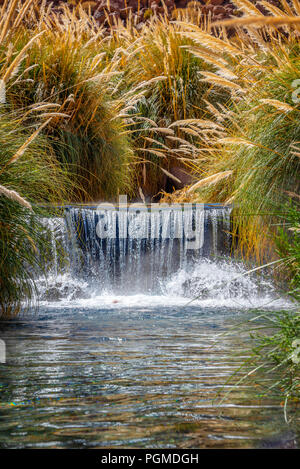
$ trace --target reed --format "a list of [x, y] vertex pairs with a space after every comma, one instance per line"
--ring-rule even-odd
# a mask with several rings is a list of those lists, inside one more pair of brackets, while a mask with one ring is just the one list
[[[118, 25], [115, 29], [109, 41], [110, 47], [124, 51], [120, 64], [123, 72], [123, 78], [120, 88], [123, 93], [136, 89], [143, 83], [148, 83], [146, 91], [141, 99], [136, 101], [130, 112], [130, 129], [136, 158], [135, 185], [141, 187], [146, 194], [156, 194], [164, 187], [168, 178], [175, 187], [180, 183], [171, 173], [172, 167], [184, 166], [185, 159], [191, 162], [191, 157], [195, 152], [193, 130], [179, 127], [170, 127], [176, 122], [182, 122], [188, 119], [202, 118], [206, 111], [205, 99], [208, 98], [210, 85], [203, 83], [199, 74], [199, 70], [212, 70], [212, 65], [206, 63], [200, 58], [191, 55], [188, 50], [193, 43], [190, 39], [181, 34], [182, 28], [179, 24], [172, 22], [167, 18], [154, 16], [139, 30]], [[222, 89], [213, 92], [210, 98], [213, 102], [218, 101], [223, 102], [225, 93]], [[208, 29], [207, 23], [203, 28]]]
[[113, 94], [118, 73], [118, 57], [116, 56], [107, 64], [101, 48], [101, 35], [88, 20], [85, 16], [80, 20], [65, 8], [65, 16], [56, 17], [52, 14], [52, 21], [48, 18], [35, 26], [35, 30], [31, 31], [27, 29], [14, 34], [16, 50], [22, 50], [29, 37], [42, 28], [42, 33], [22, 62], [20, 70], [22, 76], [7, 93], [13, 107], [17, 109], [35, 105], [39, 103], [55, 103], [56, 107], [50, 124], [45, 132], [51, 142], [56, 155], [64, 168], [71, 171], [74, 178], [74, 190], [69, 199], [94, 200], [109, 199], [116, 196], [119, 192], [130, 192], [130, 169], [128, 164], [132, 155], [131, 148], [124, 130], [124, 123], [120, 116], [124, 109], [124, 103]]
[[[230, 94], [230, 99], [226, 104], [207, 102], [207, 109], [210, 113], [205, 121], [192, 122], [193, 128], [198, 127], [198, 152], [194, 161], [200, 177], [200, 183], [191, 189], [200, 201], [232, 203], [238, 208], [235, 212], [234, 235], [238, 236], [240, 252], [247, 257], [254, 257], [259, 261], [269, 258], [275, 253], [272, 244], [272, 233], [276, 232], [277, 214], [287, 199], [287, 191], [299, 192], [299, 169], [298, 144], [300, 140], [299, 115], [299, 105], [295, 90], [295, 85], [299, 76], [299, 55], [298, 24], [296, 15], [298, 6], [294, 5], [294, 16], [287, 18], [291, 13], [290, 8], [283, 1], [282, 10], [267, 6], [271, 14], [277, 14], [272, 24], [271, 16], [266, 18], [254, 6], [252, 13], [256, 17], [253, 21], [241, 19], [212, 25], [213, 35], [194, 25], [185, 23], [185, 36], [194, 40], [189, 52], [213, 64], [216, 69], [212, 72], [202, 71], [202, 80], [216, 89], [226, 89]], [[250, 3], [242, 0], [235, 3], [246, 15]], [[236, 26], [236, 36], [228, 38], [226, 31], [227, 25]], [[215, 180], [214, 184], [201, 184], [201, 178]], [[218, 178], [219, 174], [230, 174], [230, 177]]]
[[279, 217], [281, 220], [281, 226], [279, 226], [275, 239], [276, 246], [278, 255], [282, 260], [281, 270], [283, 279], [289, 285], [290, 293], [296, 300], [300, 301], [300, 206], [299, 202], [300, 196], [293, 193], [289, 193], [292, 197], [290, 203], [283, 207]]
[[[42, 259], [37, 254], [44, 249], [47, 238], [39, 217], [47, 213], [37, 205], [64, 200], [67, 179], [51, 151], [51, 147], [46, 138], [40, 135], [32, 138], [32, 129], [25, 127], [20, 116], [4, 110], [2, 105], [0, 112], [0, 251], [0, 317], [10, 317], [18, 313], [21, 307], [25, 308], [29, 304], [35, 293], [35, 275], [43, 271]], [[23, 142], [27, 142], [26, 149]]]
[[[183, 122], [187, 119], [202, 117], [205, 112], [205, 99], [210, 95], [211, 102], [224, 101], [225, 90], [209, 91], [210, 85], [201, 81], [199, 70], [213, 71], [213, 64], [208, 64], [201, 58], [192, 56], [187, 49], [193, 41], [181, 34], [181, 26], [170, 22], [166, 17], [154, 15], [140, 30], [136, 30], [129, 17], [126, 28], [119, 23], [113, 24], [111, 32], [98, 28], [92, 17], [78, 4], [77, 8], [72, 10], [65, 6], [57, 13], [47, 9], [44, 2], [38, 9], [35, 3], [28, 0], [24, 9], [20, 2], [17, 7], [23, 12], [21, 16], [12, 12], [7, 16], [10, 26], [8, 32], [16, 49], [10, 51], [21, 59], [11, 68], [15, 70], [20, 69], [20, 79], [6, 92], [15, 109], [42, 102], [52, 102], [58, 105], [46, 133], [52, 139], [54, 151], [64, 167], [77, 174], [75, 185], [85, 189], [75, 191], [69, 196], [73, 199], [90, 200], [111, 199], [121, 192], [131, 195], [145, 193], [150, 197], [160, 192], [168, 179], [175, 188], [181, 181], [172, 172], [173, 167], [181, 167], [187, 162], [193, 171], [192, 157], [197, 150], [194, 144], [195, 130], [184, 125], [171, 128], [174, 122]], [[190, 8], [184, 13], [178, 12], [178, 18], [201, 23], [202, 30], [209, 31], [209, 22], [200, 22], [200, 12]], [[30, 53], [25, 53], [31, 40]]]
[[1, 56], [0, 67], [0, 254], [0, 317], [10, 317], [18, 313], [23, 306], [29, 305], [35, 291], [35, 273], [44, 269], [37, 254], [43, 248], [46, 241], [39, 217], [43, 212], [37, 204], [51, 203], [64, 200], [68, 185], [68, 177], [57, 162], [48, 140], [42, 133], [53, 117], [54, 104], [48, 102], [47, 107], [42, 103], [30, 108], [14, 109], [10, 97], [17, 83], [23, 79], [22, 68], [26, 55], [30, 54], [32, 46], [42, 34], [33, 32], [18, 50], [13, 39], [15, 30], [32, 2], [27, 1], [23, 4], [12, 1], [4, 4], [0, 9], [0, 52]]

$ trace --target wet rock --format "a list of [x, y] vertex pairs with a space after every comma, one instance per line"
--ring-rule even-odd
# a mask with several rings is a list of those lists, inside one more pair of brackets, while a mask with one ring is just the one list
[[44, 290], [41, 294], [39, 299], [42, 301], [46, 301], [53, 302], [60, 301], [65, 299], [72, 300], [76, 299], [89, 298], [89, 296], [86, 291], [86, 289], [80, 287], [79, 285], [69, 284], [56, 283], [56, 284]]
[[[212, 299], [218, 297], [221, 293], [222, 297], [231, 298], [248, 298], [255, 293], [257, 298], [262, 297], [271, 290], [268, 283], [264, 284], [263, 280], [259, 285], [254, 283], [249, 285], [247, 281], [243, 278], [230, 279], [226, 280], [221, 280], [199, 276], [195, 276], [185, 281], [182, 285], [183, 295], [187, 297], [192, 297], [202, 299]], [[209, 282], [209, 287], [207, 286]]]
[[59, 289], [58, 289], [54, 287], [51, 287], [43, 293], [40, 298], [43, 301], [59, 301], [61, 298], [62, 300], [62, 295]]
[[210, 298], [211, 294], [210, 290], [205, 286], [205, 280], [197, 277], [196, 278], [192, 278], [185, 281], [182, 286], [183, 288], [183, 296], [190, 297], [205, 299]]

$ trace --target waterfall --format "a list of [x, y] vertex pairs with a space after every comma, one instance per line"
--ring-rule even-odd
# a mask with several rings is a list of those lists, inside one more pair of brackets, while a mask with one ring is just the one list
[[69, 206], [65, 208], [63, 217], [44, 219], [43, 222], [49, 232], [50, 248], [47, 279], [41, 276], [37, 283], [40, 294], [39, 299], [47, 304], [60, 302], [63, 307], [77, 300], [86, 306], [93, 302], [111, 305], [115, 303], [137, 305], [154, 301], [172, 304], [185, 304], [188, 298], [198, 298], [201, 304], [234, 306], [239, 305], [260, 306], [271, 301], [274, 307], [274, 289], [268, 279], [245, 275], [246, 269], [242, 264], [232, 260], [230, 256], [231, 243], [230, 228], [230, 207], [215, 204], [209, 205], [193, 204], [155, 205], [150, 207], [143, 205], [122, 206], [115, 208], [107, 203], [97, 207], [83, 207]]
[[188, 271], [202, 258], [213, 258], [230, 254], [230, 208], [219, 205], [185, 204], [164, 205], [154, 204], [150, 206], [135, 204], [115, 208], [109, 204], [96, 207], [83, 207], [69, 206], [65, 208], [64, 218], [51, 218], [44, 221], [50, 233], [51, 241], [51, 252], [49, 265], [50, 283], [57, 282], [63, 287], [64, 280], [61, 275], [67, 276], [79, 285], [86, 284], [100, 291], [113, 290], [121, 294], [142, 292], [151, 294], [161, 292], [163, 283], [180, 270]]
[[159, 285], [161, 281], [181, 269], [192, 265], [200, 258], [221, 255], [225, 252], [229, 253], [229, 245], [224, 242], [226, 236], [223, 229], [230, 221], [230, 208], [219, 206], [213, 208], [209, 206], [185, 204], [179, 205], [169, 206], [131, 206], [117, 210], [110, 207], [94, 209], [89, 208], [67, 207], [65, 214], [65, 221], [69, 235], [69, 249], [72, 258], [70, 264], [73, 274], [81, 278], [93, 280], [104, 288], [116, 287], [120, 291], [142, 291], [152, 292], [159, 289]]

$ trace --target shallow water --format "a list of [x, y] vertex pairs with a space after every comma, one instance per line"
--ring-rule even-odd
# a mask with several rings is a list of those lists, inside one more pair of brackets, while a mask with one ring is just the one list
[[276, 397], [260, 399], [257, 395], [257, 387], [250, 382], [243, 383], [220, 403], [219, 391], [223, 397], [229, 387], [225, 382], [231, 374], [237, 370], [246, 357], [249, 344], [248, 334], [235, 328], [253, 314], [243, 307], [212, 306], [199, 302], [183, 307], [187, 299], [179, 301], [173, 297], [130, 296], [122, 297], [103, 295], [86, 302], [82, 301], [42, 305], [36, 314], [1, 324], [1, 335], [7, 343], [7, 363], [0, 365], [1, 380], [0, 445], [4, 448], [116, 448], [121, 447], [132, 448], [246, 448], [274, 446], [274, 439], [279, 439], [275, 446], [295, 446], [299, 437], [295, 428], [285, 423], [280, 399]]

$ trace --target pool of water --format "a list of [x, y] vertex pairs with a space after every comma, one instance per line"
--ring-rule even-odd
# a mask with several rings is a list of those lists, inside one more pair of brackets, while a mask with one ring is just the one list
[[0, 447], [5, 448], [246, 448], [281, 446], [298, 446], [299, 438], [296, 427], [285, 423], [280, 397], [258, 398], [259, 389], [254, 382], [244, 382], [221, 401], [230, 387], [226, 382], [234, 372], [243, 373], [239, 368], [249, 353], [249, 333], [236, 328], [254, 313], [243, 307], [212, 306], [208, 304], [181, 302], [148, 295], [127, 297], [102, 296], [90, 301], [42, 304], [36, 313], [1, 323], [1, 336], [7, 343], [7, 364], [0, 364]]

